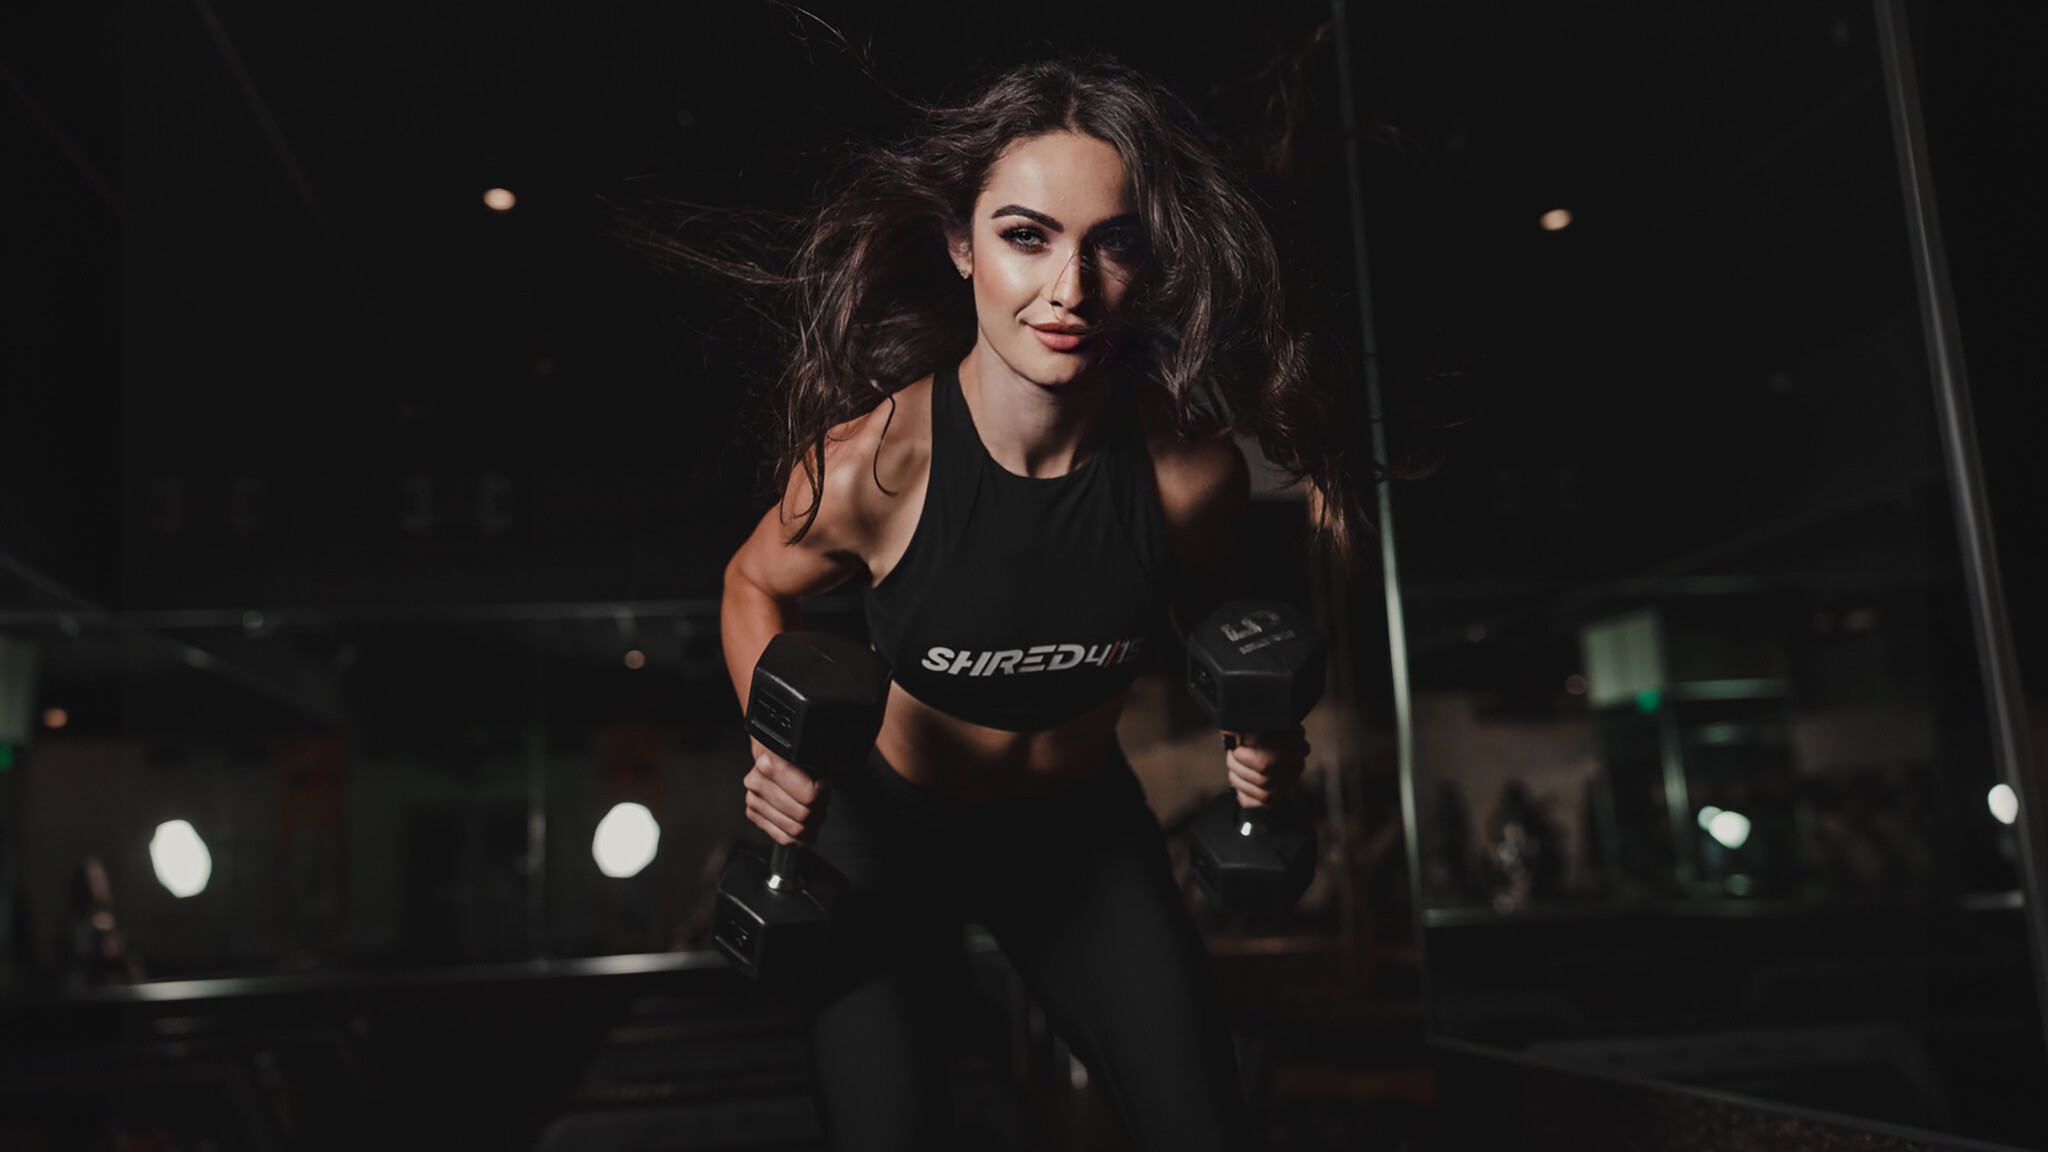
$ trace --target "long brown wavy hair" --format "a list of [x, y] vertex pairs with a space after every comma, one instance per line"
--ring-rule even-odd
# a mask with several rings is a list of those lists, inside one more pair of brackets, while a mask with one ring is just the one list
[[[963, 103], [918, 106], [915, 129], [893, 143], [852, 148], [814, 212], [751, 232], [724, 229], [727, 240], [718, 250], [685, 238], [687, 229], [624, 213], [618, 235], [659, 257], [773, 291], [764, 312], [777, 318], [791, 345], [775, 392], [780, 443], [774, 482], [781, 492], [801, 468], [814, 498], [789, 541], [805, 536], [819, 511], [825, 449], [831, 431], [973, 347], [974, 299], [947, 256], [946, 235], [963, 233], [993, 166], [1011, 143], [1066, 130], [1098, 138], [1117, 149], [1131, 180], [1142, 226], [1144, 266], [1118, 325], [1130, 335], [1113, 354], [1166, 396], [1178, 434], [1194, 437], [1227, 431], [1253, 438], [1290, 481], [1312, 485], [1313, 537], [1351, 564], [1370, 525], [1362, 500], [1379, 468], [1344, 435], [1332, 373], [1315, 368], [1309, 339], [1289, 315], [1286, 271], [1259, 203], [1184, 102], [1164, 85], [1111, 58], [1095, 54], [1024, 64], [998, 75]], [[744, 254], [749, 245], [788, 252], [780, 266]]]

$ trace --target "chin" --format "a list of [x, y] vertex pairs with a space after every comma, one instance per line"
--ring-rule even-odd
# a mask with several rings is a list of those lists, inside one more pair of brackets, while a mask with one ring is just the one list
[[1094, 367], [1099, 356], [1075, 356], [1049, 352], [1043, 349], [1032, 349], [1016, 363], [1021, 375], [1041, 387], [1056, 388], [1072, 384]]
[[1083, 373], [1083, 366], [1058, 366], [1041, 372], [1035, 372], [1028, 377], [1032, 382], [1044, 388], [1055, 389], [1072, 386]]

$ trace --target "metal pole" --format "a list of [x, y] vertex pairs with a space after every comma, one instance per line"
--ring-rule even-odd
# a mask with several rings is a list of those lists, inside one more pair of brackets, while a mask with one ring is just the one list
[[1874, 0], [1895, 143], [1942, 450], [1949, 478], [1972, 625], [1986, 699], [1995, 769], [2019, 800], [2019, 817], [2014, 827], [2020, 850], [2026, 917], [2045, 1043], [2048, 1039], [2048, 856], [2022, 705], [2023, 693], [2004, 602], [1993, 532], [1980, 466], [1962, 345], [1937, 212], [1904, 0]]
[[[1416, 798], [1412, 710], [1401, 590], [1398, 582], [1391, 484], [1384, 480], [1377, 485], [1378, 528], [1394, 702], [1403, 822], [1410, 877], [1415, 929], [1426, 1018], [1428, 999], [1425, 890], [1419, 843], [1419, 826]], [[1388, 459], [1384, 429], [1364, 211], [1364, 190], [1359, 143], [1358, 111], [1345, 0], [1331, 0], [1332, 27], [1335, 40], [1358, 306], [1363, 369], [1375, 462], [1384, 466]]]
[[538, 652], [530, 656], [528, 725], [526, 745], [527, 791], [527, 877], [526, 906], [528, 957], [534, 959], [546, 958], [549, 953], [547, 914], [547, 768], [544, 659]]

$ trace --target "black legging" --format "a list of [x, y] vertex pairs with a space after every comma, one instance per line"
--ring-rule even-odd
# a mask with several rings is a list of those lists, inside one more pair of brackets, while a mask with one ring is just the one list
[[945, 1050], [956, 991], [964, 920], [988, 929], [1062, 1037], [1104, 1089], [1139, 1152], [1200, 1152], [1251, 1148], [1250, 1124], [1212, 963], [1173, 879], [1162, 830], [1120, 748], [1096, 776], [1053, 795], [976, 804], [947, 798], [901, 778], [876, 751], [865, 767], [838, 779], [816, 850], [849, 879], [824, 967], [801, 991], [822, 1120], [836, 1151], [955, 1149]]

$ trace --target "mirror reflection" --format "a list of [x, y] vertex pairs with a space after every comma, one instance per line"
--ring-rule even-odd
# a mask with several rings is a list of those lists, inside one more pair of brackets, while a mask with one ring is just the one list
[[[1393, 515], [1413, 690], [1415, 852], [1434, 1037], [1931, 1129], [1995, 1138], [2032, 1138], [2042, 1055], [2011, 794], [1995, 770], [1922, 334], [1874, 22], [1867, 8], [1717, 10], [1711, 20], [1651, 9], [1608, 10], [1632, 51], [1589, 36], [1589, 15], [1525, 14], [1514, 37], [1467, 5], [1381, 17], [1379, 42], [1432, 45], [1423, 56], [1379, 58], [1430, 112], [1419, 124], [1442, 148], [1432, 170], [1386, 165], [1380, 274], [1420, 289], [1421, 302], [1388, 301], [1393, 315], [1457, 315], [1491, 336], [1473, 359], [1469, 424], [1439, 475], [1395, 490]], [[1514, 105], [1459, 99], [1485, 77], [1533, 93]], [[1480, 248], [1510, 253], [1481, 285], [1459, 274]], [[1469, 218], [1511, 216], [1518, 230], [1474, 237]]]

